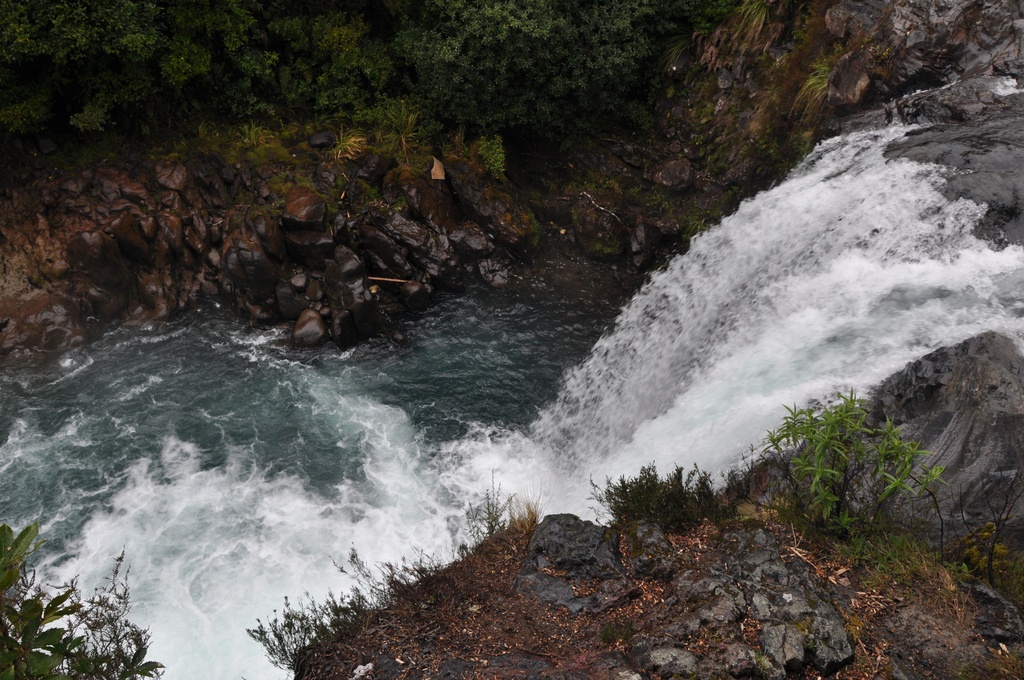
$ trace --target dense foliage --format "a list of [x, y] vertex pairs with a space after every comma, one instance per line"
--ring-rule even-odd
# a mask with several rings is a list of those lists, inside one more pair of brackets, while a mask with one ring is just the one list
[[145, 677], [159, 677], [162, 665], [146, 659], [149, 642], [149, 633], [128, 620], [130, 601], [126, 575], [121, 575], [123, 555], [115, 560], [115, 566], [106, 586], [97, 590], [92, 597], [84, 598], [75, 581], [52, 590], [38, 587], [28, 561], [39, 546], [37, 524], [32, 524], [16, 534], [7, 524], [0, 524], [0, 680], [61, 680], [72, 677], [87, 680], [126, 680]]
[[720, 521], [730, 516], [734, 510], [728, 498], [717, 491], [710, 475], [695, 466], [688, 472], [677, 466], [663, 478], [659, 476], [654, 464], [643, 467], [637, 477], [621, 477], [616, 482], [608, 478], [603, 489], [594, 484], [592, 497], [603, 506], [613, 521], [621, 523], [644, 522], [653, 522], [670, 531], [682, 531], [704, 520]]
[[93, 132], [113, 127], [139, 132], [215, 116], [235, 120], [320, 114], [360, 121], [391, 100], [412, 101], [433, 119], [488, 134], [524, 129], [556, 136], [584, 125], [626, 117], [650, 96], [656, 60], [668, 35], [710, 28], [731, 10], [734, 0], [584, 0], [430, 0], [422, 4], [396, 0], [314, 0], [302, 4], [278, 0], [13, 0], [0, 4], [0, 131], [21, 133], [68, 128]]

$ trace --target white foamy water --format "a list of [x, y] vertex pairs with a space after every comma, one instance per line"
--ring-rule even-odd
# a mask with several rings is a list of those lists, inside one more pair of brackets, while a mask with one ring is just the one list
[[[455, 301], [417, 327], [425, 334], [409, 351], [380, 346], [354, 354], [299, 354], [278, 350], [274, 333], [244, 332], [224, 321], [133, 335], [125, 331], [46, 370], [21, 372], [1, 384], [0, 437], [0, 520], [21, 523], [42, 516], [58, 542], [48, 555], [47, 572], [53, 579], [81, 573], [83, 585], [99, 583], [123, 547], [130, 565], [137, 620], [153, 629], [152, 657], [168, 665], [167, 679], [282, 679], [243, 631], [290, 599], [347, 587], [333, 566], [355, 546], [368, 563], [428, 553], [446, 558], [465, 537], [464, 510], [493, 486], [543, 499], [549, 512], [567, 510], [590, 516], [590, 480], [635, 473], [646, 463], [725, 469], [780, 420], [784, 404], [798, 404], [852, 387], [862, 392], [912, 358], [986, 329], [1024, 332], [1024, 253], [1017, 247], [997, 252], [971, 235], [986, 207], [942, 198], [946, 169], [883, 157], [885, 145], [905, 132], [894, 129], [839, 138], [821, 145], [789, 180], [745, 203], [647, 284], [587, 356], [593, 317], [558, 322], [573, 306], [532, 316], [521, 304], [460, 311], [476, 302]], [[578, 364], [556, 386], [567, 360]]]

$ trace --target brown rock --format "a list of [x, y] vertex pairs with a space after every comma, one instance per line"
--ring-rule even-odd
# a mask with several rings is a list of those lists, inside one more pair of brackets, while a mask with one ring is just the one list
[[159, 162], [156, 167], [156, 179], [159, 186], [165, 189], [177, 192], [184, 190], [189, 179], [189, 173], [187, 169], [183, 164], [174, 162]]
[[859, 50], [842, 56], [829, 75], [829, 85], [828, 104], [838, 108], [855, 106], [863, 102], [869, 90], [871, 83], [869, 58]]
[[225, 275], [254, 301], [264, 301], [275, 297], [276, 284], [279, 279], [279, 268], [267, 255], [259, 238], [249, 229], [243, 228], [233, 232], [226, 237], [222, 249], [222, 267]]
[[320, 314], [312, 309], [305, 309], [299, 316], [293, 328], [291, 339], [294, 346], [302, 348], [310, 348], [322, 345], [329, 339], [328, 330]]
[[324, 227], [327, 207], [326, 202], [312, 188], [300, 186], [294, 186], [289, 189], [285, 199], [285, 205], [282, 220], [282, 224], [286, 230], [303, 231], [323, 231]]
[[145, 238], [136, 220], [128, 213], [121, 213], [112, 220], [107, 229], [116, 241], [119, 248], [126, 259], [142, 264], [149, 265], [153, 264], [155, 256], [152, 246]]

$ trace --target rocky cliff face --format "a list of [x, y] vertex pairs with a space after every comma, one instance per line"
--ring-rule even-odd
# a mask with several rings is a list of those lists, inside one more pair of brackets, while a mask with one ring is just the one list
[[37, 177], [31, 186], [7, 186], [0, 196], [0, 209], [5, 225], [0, 245], [3, 280], [0, 289], [0, 354], [19, 348], [67, 349], [93, 338], [109, 323], [162, 321], [191, 306], [200, 294], [225, 297], [243, 318], [259, 323], [295, 322], [294, 343], [308, 348], [333, 339], [341, 348], [386, 331], [385, 313], [403, 310], [422, 311], [438, 292], [461, 292], [466, 276], [480, 276], [493, 285], [506, 283], [517, 263], [529, 258], [539, 240], [539, 225], [515, 202], [507, 187], [471, 163], [452, 162], [451, 180], [431, 177], [430, 168], [392, 170], [390, 160], [370, 154], [345, 169], [326, 163], [309, 163], [298, 169], [271, 165], [230, 164], [215, 154], [191, 160], [111, 164], [54, 178]]

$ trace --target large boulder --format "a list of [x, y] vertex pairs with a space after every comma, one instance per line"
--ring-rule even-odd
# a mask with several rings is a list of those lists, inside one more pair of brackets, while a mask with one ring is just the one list
[[[887, 417], [900, 426], [905, 439], [920, 441], [924, 449], [934, 452], [927, 463], [946, 467], [943, 476], [946, 483], [938, 491], [947, 534], [965, 521], [968, 527], [977, 528], [994, 519], [994, 511], [1024, 485], [1024, 452], [1019, 445], [1024, 439], [1024, 361], [1013, 339], [988, 331], [952, 347], [941, 348], [911, 363], [882, 383], [875, 392], [871, 410], [877, 419]], [[1008, 524], [1004, 535], [1018, 545], [1024, 545], [1024, 521], [1015, 517]], [[919, 517], [933, 517], [935, 535], [939, 532], [939, 518], [919, 507], [914, 514]]]
[[310, 348], [322, 345], [329, 339], [330, 335], [321, 315], [313, 309], [305, 309], [300, 314], [292, 330], [291, 339], [293, 345], [300, 348]]

